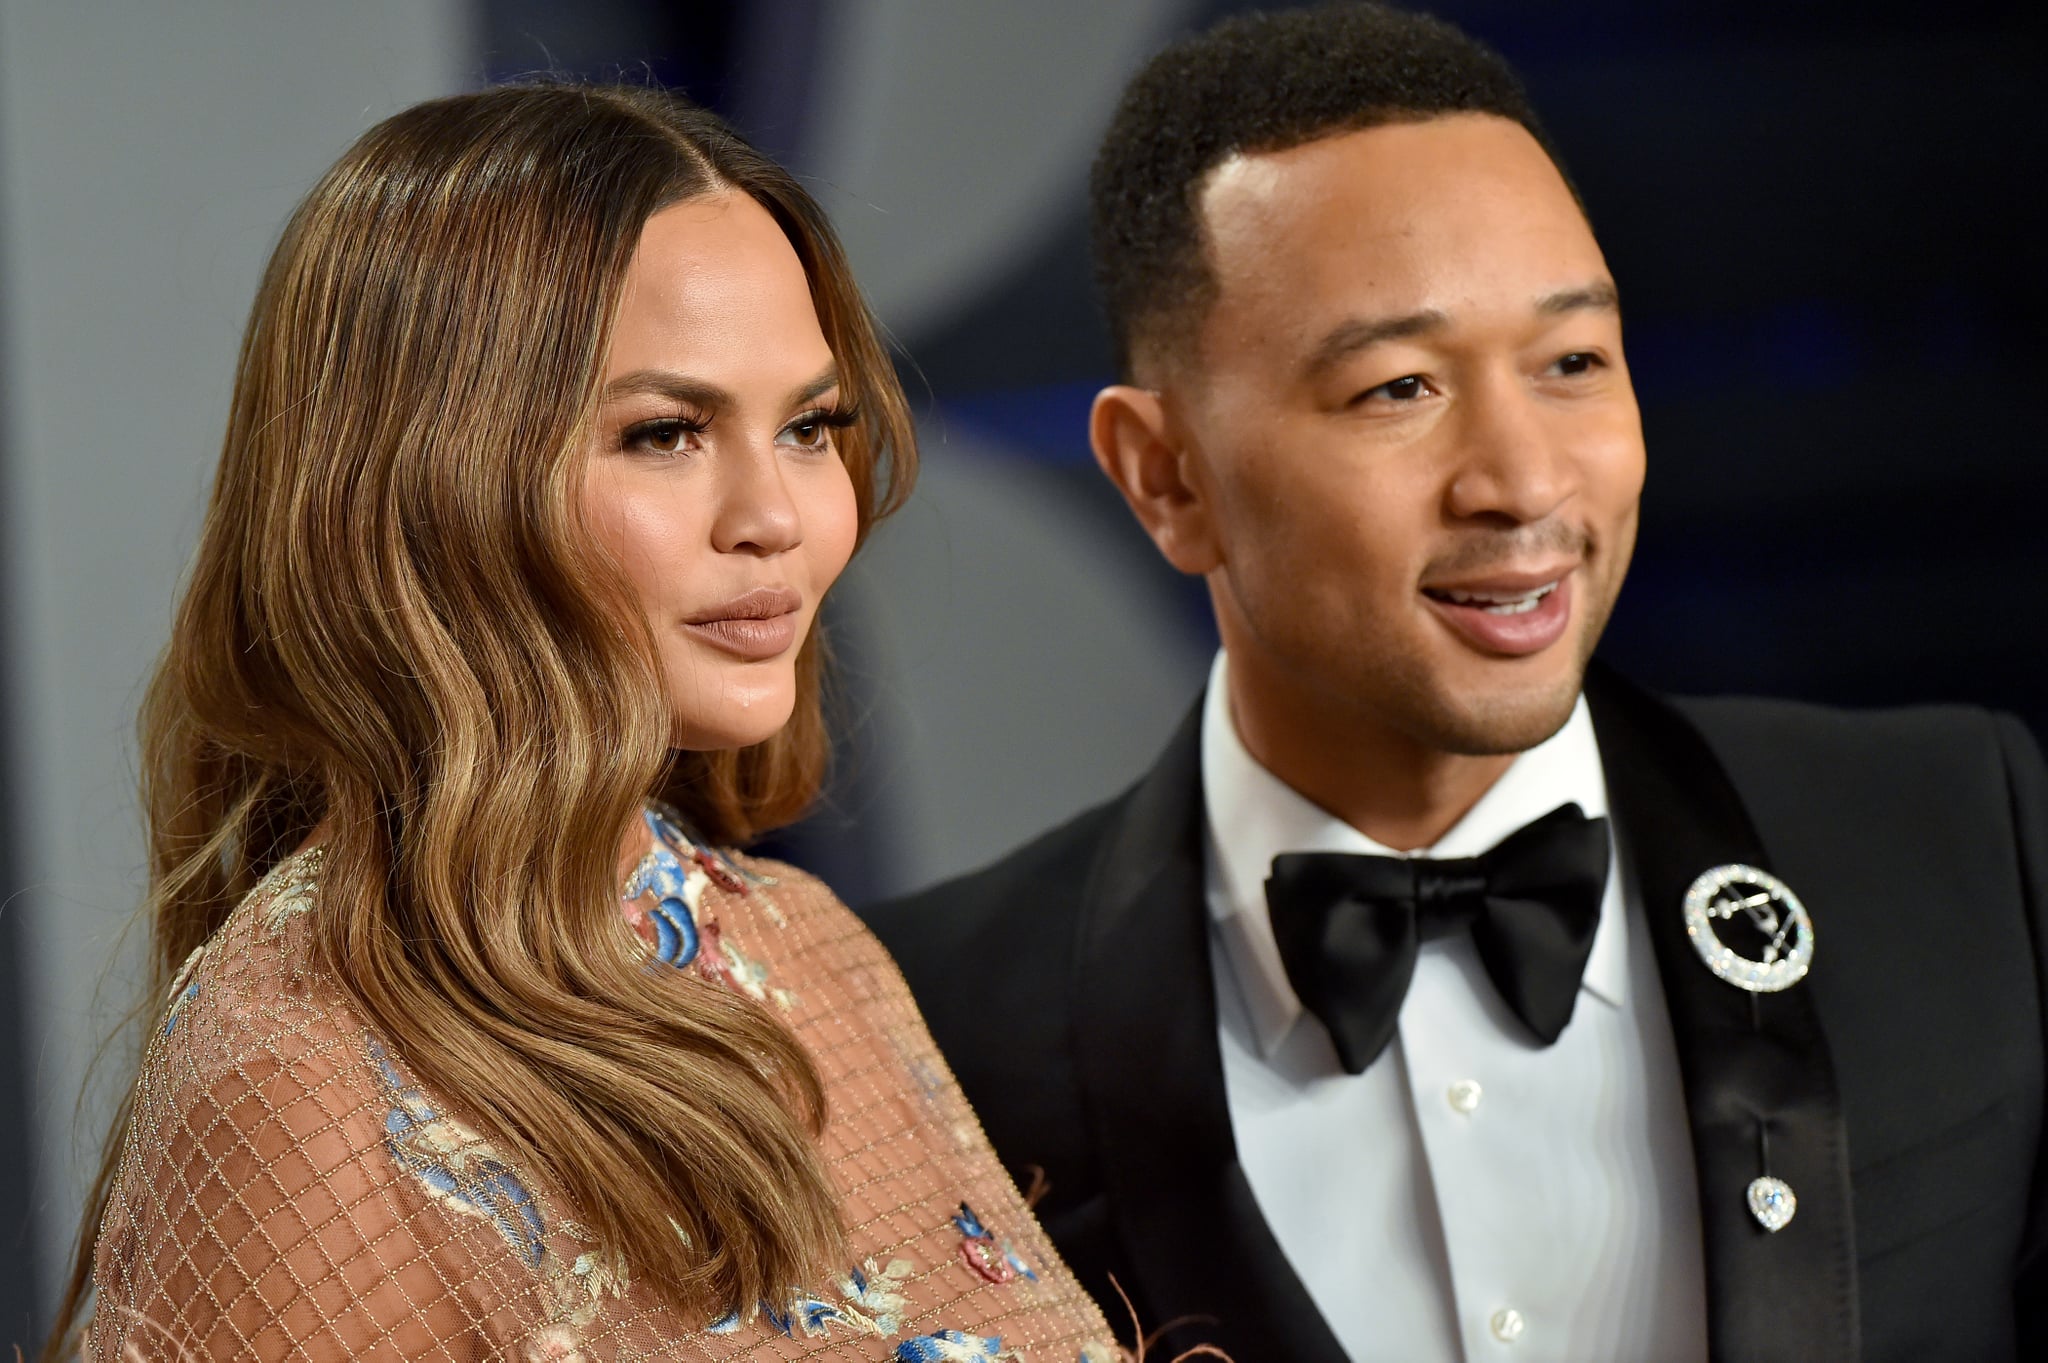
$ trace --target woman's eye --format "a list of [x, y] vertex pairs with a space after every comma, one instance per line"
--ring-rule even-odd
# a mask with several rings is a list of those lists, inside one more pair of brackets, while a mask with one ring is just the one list
[[677, 454], [685, 451], [691, 436], [701, 431], [700, 425], [678, 418], [666, 418], [639, 423], [626, 432], [624, 443], [628, 449], [660, 454]]
[[818, 410], [800, 416], [787, 424], [778, 438], [778, 443], [803, 450], [820, 452], [830, 450], [834, 443], [833, 431], [851, 426], [857, 418], [857, 411], [851, 407], [843, 407], [835, 410]]

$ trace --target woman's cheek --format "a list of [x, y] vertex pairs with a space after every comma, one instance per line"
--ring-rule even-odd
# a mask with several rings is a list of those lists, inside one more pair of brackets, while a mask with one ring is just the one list
[[821, 596], [844, 570], [852, 554], [858, 531], [858, 513], [851, 477], [841, 462], [834, 459], [819, 479], [814, 507], [807, 513], [806, 542], [812, 546], [811, 565], [815, 589]]

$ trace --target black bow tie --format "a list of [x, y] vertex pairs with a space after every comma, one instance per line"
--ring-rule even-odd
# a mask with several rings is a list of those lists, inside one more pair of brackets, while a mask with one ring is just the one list
[[1482, 962], [1502, 997], [1545, 1045], [1555, 1042], [1570, 1019], [1598, 921], [1608, 864], [1607, 821], [1586, 818], [1576, 804], [1566, 804], [1525, 827], [1476, 859], [1437, 860], [1334, 853], [1285, 854], [1274, 859], [1266, 890], [1271, 920], [1289, 980], [1303, 1004], [1327, 1027], [1346, 1071], [1361, 1074], [1391, 1040], [1414, 971], [1419, 943], [1470, 929]]

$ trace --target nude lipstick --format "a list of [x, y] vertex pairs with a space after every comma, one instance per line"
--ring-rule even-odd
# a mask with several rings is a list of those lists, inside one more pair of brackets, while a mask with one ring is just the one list
[[681, 623], [688, 632], [741, 660], [760, 661], [775, 658], [788, 650], [798, 639], [802, 597], [786, 587], [760, 587], [747, 592], [684, 619]]

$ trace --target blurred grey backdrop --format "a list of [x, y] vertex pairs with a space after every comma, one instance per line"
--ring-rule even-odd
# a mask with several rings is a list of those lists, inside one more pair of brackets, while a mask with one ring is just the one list
[[[30, 1339], [52, 1300], [95, 1149], [129, 1057], [117, 1049], [88, 1093], [86, 1063], [133, 999], [139, 934], [122, 937], [143, 892], [132, 723], [142, 680], [161, 645], [216, 453], [240, 320], [289, 206], [359, 130], [411, 101], [529, 72], [665, 81], [712, 105], [805, 177], [835, 215], [924, 414], [926, 479], [834, 596], [842, 743], [836, 786], [815, 816], [776, 841], [858, 902], [971, 866], [1119, 786], [1143, 768], [1198, 687], [1213, 639], [1199, 593], [1161, 567], [1088, 462], [1081, 421], [1108, 357], [1088, 292], [1082, 228], [1086, 163], [1124, 77], [1167, 37], [1247, 5], [1236, 0], [726, 0], [348, 0], [0, 0], [0, 1068], [0, 1346]], [[1501, 47], [1522, 69], [1581, 187], [1621, 283], [1653, 462], [1642, 549], [1608, 652], [1650, 682], [1682, 691], [1764, 690], [1844, 703], [1960, 698], [2048, 719], [2040, 437], [2048, 226], [2028, 189], [2044, 170], [2042, 6], [1956, 0], [1935, 9], [1902, 0], [1445, 0], [1430, 7]]]

